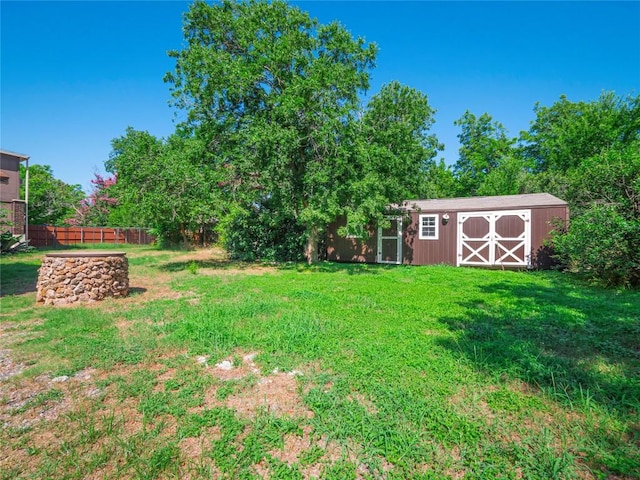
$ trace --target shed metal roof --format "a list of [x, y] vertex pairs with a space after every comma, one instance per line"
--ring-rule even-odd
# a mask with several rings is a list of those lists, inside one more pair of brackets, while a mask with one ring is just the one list
[[401, 208], [408, 211], [458, 211], [493, 210], [523, 208], [561, 206], [566, 206], [568, 203], [548, 193], [538, 193], [534, 194], [526, 194], [516, 195], [452, 198], [421, 200], [410, 200], [403, 202]]

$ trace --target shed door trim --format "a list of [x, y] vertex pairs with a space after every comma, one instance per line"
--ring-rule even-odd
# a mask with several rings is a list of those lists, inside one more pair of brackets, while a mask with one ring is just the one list
[[[506, 210], [504, 211], [476, 212], [462, 212], [458, 214], [457, 259], [457, 266], [469, 265], [486, 266], [502, 265], [507, 266], [530, 266], [531, 238], [531, 210]], [[523, 230], [515, 236], [502, 236], [496, 230], [496, 221], [506, 216], [517, 216], [523, 220]], [[464, 223], [471, 218], [484, 218], [488, 224], [488, 233], [480, 237], [471, 237], [464, 233]], [[465, 249], [470, 253], [463, 257]], [[519, 250], [524, 253], [518, 255]], [[483, 250], [488, 254], [482, 254]], [[507, 245], [508, 241], [512, 245]]]
[[[397, 222], [397, 235], [389, 236], [382, 236], [383, 230], [381, 226], [378, 226], [377, 243], [377, 263], [394, 264], [402, 264], [402, 217], [398, 216], [394, 216], [392, 217], [384, 217], [388, 220]], [[383, 240], [393, 240], [396, 239], [396, 248], [397, 256], [396, 260], [383, 260]]]

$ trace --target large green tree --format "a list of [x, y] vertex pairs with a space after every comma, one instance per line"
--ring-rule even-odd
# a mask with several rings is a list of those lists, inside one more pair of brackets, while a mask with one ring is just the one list
[[119, 207], [113, 214], [119, 222], [153, 227], [161, 239], [187, 242], [208, 240], [213, 227], [217, 221], [219, 204], [216, 178], [207, 157], [207, 150], [198, 136], [181, 136], [178, 132], [164, 141], [144, 131], [138, 131], [129, 127], [124, 135], [112, 141], [112, 153], [106, 164], [107, 170], [117, 175], [117, 182], [110, 187], [110, 192], [118, 201]]
[[[500, 122], [496, 121], [487, 113], [477, 116], [467, 110], [454, 124], [462, 129], [458, 135], [460, 143], [459, 158], [454, 167], [454, 173], [458, 181], [458, 194], [462, 196], [470, 196], [480, 194], [496, 194], [519, 193], [502, 191], [504, 186], [513, 184], [504, 180], [518, 175], [523, 166], [518, 164], [514, 149], [515, 139], [508, 138], [506, 129]], [[483, 189], [483, 185], [489, 176], [490, 184]]]
[[347, 215], [349, 225], [359, 227], [371, 220], [382, 220], [386, 205], [413, 198], [428, 198], [439, 194], [438, 181], [445, 177], [443, 173], [446, 169], [443, 164], [437, 165], [434, 159], [438, 150], [442, 148], [435, 135], [428, 133], [434, 122], [435, 110], [429, 105], [427, 95], [394, 81], [382, 87], [380, 92], [372, 97], [355, 126], [355, 147], [352, 151], [351, 168], [345, 205], [342, 213]]
[[602, 283], [636, 285], [640, 283], [640, 96], [619, 97], [612, 92], [605, 92], [595, 101], [570, 102], [564, 95], [550, 107], [535, 106], [536, 117], [529, 130], [521, 135], [522, 151], [525, 157], [535, 165], [536, 174], [532, 183], [533, 188], [549, 191], [569, 201], [572, 220], [567, 233], [556, 238], [556, 250], [570, 268]]
[[640, 138], [617, 147], [605, 149], [600, 153], [584, 160], [567, 175], [567, 192], [573, 206], [572, 220], [568, 232], [556, 239], [556, 248], [566, 264], [573, 270], [605, 284], [636, 286], [640, 285]]
[[[371, 151], [377, 147], [384, 151], [385, 138], [380, 133], [371, 146], [362, 147], [361, 134], [370, 135], [374, 115], [389, 116], [386, 107], [414, 105], [422, 109], [413, 120], [407, 112], [397, 112], [422, 133], [431, 120], [431, 111], [416, 92], [394, 85], [384, 91], [359, 120], [360, 104], [359, 95], [368, 90], [370, 69], [373, 65], [377, 48], [361, 39], [354, 39], [346, 29], [336, 22], [324, 25], [283, 1], [226, 1], [212, 6], [200, 1], [195, 2], [185, 16], [185, 49], [170, 53], [176, 60], [176, 70], [167, 74], [166, 79], [171, 84], [176, 106], [187, 110], [189, 125], [205, 138], [216, 170], [226, 177], [222, 182], [232, 195], [228, 196], [244, 215], [263, 206], [284, 222], [294, 222], [301, 226], [305, 237], [305, 256], [311, 262], [315, 261], [322, 228], [341, 214], [381, 211], [390, 200], [390, 189], [381, 192], [371, 179], [367, 188], [362, 189], [363, 168], [364, 159], [372, 160]], [[403, 184], [394, 194], [406, 192], [403, 182], [415, 183], [415, 176], [401, 178], [407, 172], [416, 173], [414, 167], [404, 165], [400, 158], [417, 163], [420, 170], [431, 157], [434, 145], [430, 137], [424, 137], [418, 151], [407, 153], [398, 148], [385, 152], [386, 159], [403, 168], [385, 168], [388, 185]], [[352, 200], [361, 191], [375, 192], [366, 208]]]
[[[32, 164], [29, 168], [29, 223], [35, 225], [49, 224], [58, 226], [67, 224], [68, 219], [73, 215], [83, 199], [84, 194], [80, 185], [70, 185], [54, 177], [52, 168], [48, 165]], [[21, 184], [21, 196], [25, 199], [26, 173], [25, 167], [21, 164], [20, 168]]]
[[623, 147], [638, 138], [640, 130], [640, 95], [620, 97], [613, 92], [603, 92], [597, 100], [572, 102], [564, 95], [549, 108], [536, 103], [534, 110], [536, 117], [527, 132], [523, 132], [520, 139], [524, 146], [524, 154], [534, 162], [537, 171], [557, 171], [566, 172], [580, 165], [584, 160], [600, 154], [604, 151]]

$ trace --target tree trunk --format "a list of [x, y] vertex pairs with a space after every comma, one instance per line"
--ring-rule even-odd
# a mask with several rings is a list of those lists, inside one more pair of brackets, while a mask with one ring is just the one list
[[318, 244], [319, 232], [318, 228], [313, 226], [308, 233], [305, 249], [305, 257], [309, 265], [317, 263], [318, 259]]
[[181, 223], [180, 226], [180, 232], [182, 239], [183, 244], [185, 247], [189, 246], [189, 240], [186, 231], [186, 229], [183, 223]]

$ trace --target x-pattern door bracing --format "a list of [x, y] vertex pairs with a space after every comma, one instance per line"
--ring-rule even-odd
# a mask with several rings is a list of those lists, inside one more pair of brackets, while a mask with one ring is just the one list
[[489, 266], [526, 266], [530, 265], [531, 235], [531, 210], [513, 210], [511, 211], [472, 212], [458, 213], [458, 229], [457, 262], [459, 266], [466, 265]]
[[378, 226], [377, 255], [377, 263], [402, 264], [402, 217], [387, 217], [387, 221], [390, 222], [388, 227]]

